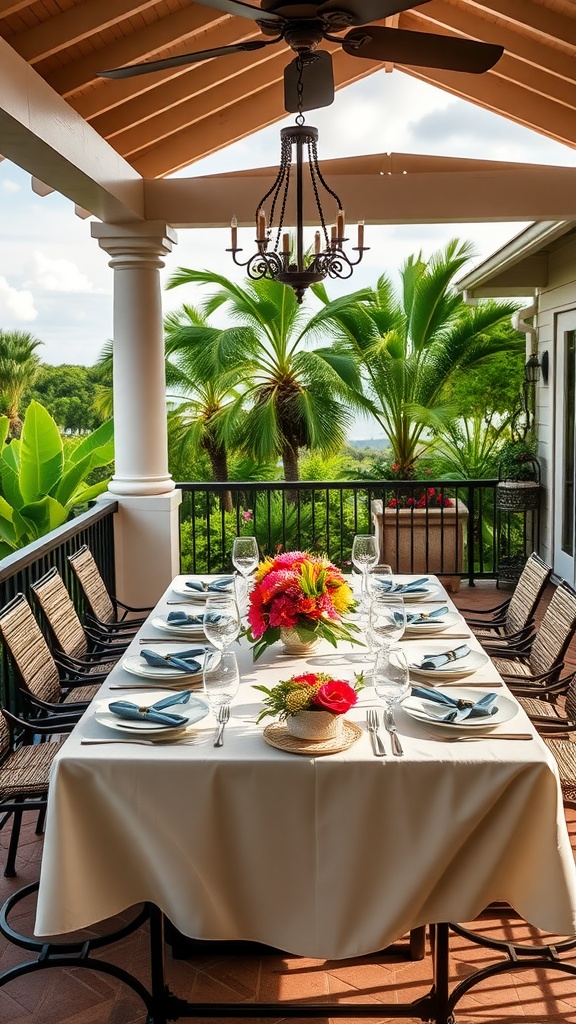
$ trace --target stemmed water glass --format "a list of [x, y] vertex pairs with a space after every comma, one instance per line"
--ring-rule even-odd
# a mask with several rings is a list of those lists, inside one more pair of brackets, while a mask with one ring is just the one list
[[204, 692], [209, 703], [211, 709], [215, 714], [220, 707], [230, 703], [238, 691], [240, 676], [235, 652], [218, 650], [206, 655], [203, 673]]
[[406, 611], [403, 597], [398, 594], [380, 593], [372, 594], [369, 611], [368, 632], [371, 641], [381, 648], [388, 648], [395, 644], [403, 636], [406, 626]]
[[377, 538], [373, 535], [356, 535], [353, 541], [351, 557], [353, 565], [362, 573], [362, 583], [361, 587], [362, 603], [365, 607], [368, 602], [367, 577], [369, 570], [378, 563], [379, 553], [379, 548]]
[[393, 647], [382, 648], [377, 654], [374, 667], [373, 680], [374, 689], [378, 697], [383, 703], [386, 710], [391, 712], [394, 706], [400, 702], [407, 694], [410, 688], [409, 677], [409, 669], [405, 653], [400, 646], [391, 646]]
[[260, 560], [260, 554], [256, 537], [252, 536], [239, 536], [234, 539], [232, 550], [232, 561], [234, 566], [247, 581], [249, 575], [257, 568]]
[[252, 536], [239, 536], [234, 539], [232, 550], [232, 563], [242, 578], [243, 584], [242, 591], [239, 596], [237, 584], [240, 578], [236, 576], [235, 587], [239, 603], [244, 611], [246, 601], [250, 588], [249, 578], [259, 564], [260, 554], [256, 537]]
[[208, 595], [205, 605], [203, 619], [203, 629], [206, 637], [214, 647], [222, 651], [238, 637], [241, 627], [239, 610], [235, 596], [228, 594]]

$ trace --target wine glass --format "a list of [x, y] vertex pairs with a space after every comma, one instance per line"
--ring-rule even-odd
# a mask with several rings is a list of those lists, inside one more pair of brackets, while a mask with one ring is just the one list
[[392, 711], [393, 707], [401, 701], [407, 694], [410, 688], [408, 663], [404, 651], [398, 646], [383, 648], [377, 653], [373, 675], [373, 685], [378, 698], [383, 702], [387, 711]]
[[238, 691], [240, 678], [236, 656], [234, 652], [218, 650], [206, 654], [203, 675], [204, 692], [214, 714], [223, 705], [229, 704]]
[[361, 588], [362, 602], [365, 606], [368, 600], [367, 581], [367, 576], [369, 569], [373, 567], [378, 563], [379, 553], [379, 548], [377, 538], [373, 535], [356, 535], [353, 541], [351, 557], [353, 565], [362, 573], [362, 584]]
[[203, 629], [206, 637], [214, 647], [222, 651], [238, 637], [241, 626], [238, 605], [235, 597], [229, 594], [219, 594], [217, 595], [209, 595], [205, 604], [203, 619]]
[[246, 580], [251, 573], [257, 568], [260, 560], [260, 555], [257, 540], [254, 536], [239, 536], [234, 539], [232, 550], [232, 561], [234, 566]]
[[396, 594], [377, 593], [372, 595], [369, 612], [368, 632], [372, 640], [380, 647], [384, 648], [393, 646], [403, 636], [406, 626], [406, 611], [403, 596]]
[[393, 573], [391, 565], [384, 563], [379, 563], [369, 569], [367, 576], [367, 591], [370, 598], [374, 595], [388, 592], [392, 590], [393, 580]]

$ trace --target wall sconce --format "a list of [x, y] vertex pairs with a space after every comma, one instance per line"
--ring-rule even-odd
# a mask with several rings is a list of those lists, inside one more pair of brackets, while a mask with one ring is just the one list
[[549, 353], [547, 349], [542, 354], [541, 364], [542, 380], [544, 384], [548, 384], [549, 376]]
[[532, 353], [525, 365], [524, 371], [525, 381], [528, 384], [535, 384], [540, 380], [541, 370], [541, 366], [536, 353]]

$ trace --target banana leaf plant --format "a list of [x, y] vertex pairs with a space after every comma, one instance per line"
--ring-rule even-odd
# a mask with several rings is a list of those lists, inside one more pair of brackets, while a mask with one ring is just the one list
[[0, 416], [0, 558], [10, 554], [60, 526], [73, 516], [77, 507], [91, 501], [107, 489], [109, 477], [91, 485], [86, 482], [94, 470], [111, 465], [114, 459], [113, 424], [110, 419], [78, 443], [68, 442], [64, 443], [55, 422], [45, 408], [33, 400], [26, 411], [20, 438], [8, 442], [9, 418]]

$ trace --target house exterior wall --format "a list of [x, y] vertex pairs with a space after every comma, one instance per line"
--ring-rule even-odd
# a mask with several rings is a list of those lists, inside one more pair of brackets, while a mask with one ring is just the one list
[[538, 298], [538, 353], [540, 361], [545, 350], [549, 355], [549, 374], [548, 383], [539, 382], [536, 393], [536, 417], [538, 425], [539, 457], [541, 464], [543, 490], [541, 510], [541, 543], [540, 552], [543, 558], [553, 564], [554, 546], [553, 523], [553, 491], [556, 450], [554, 425], [555, 409], [554, 392], [556, 377], [556, 323], [558, 314], [576, 310], [576, 237], [570, 236], [554, 243], [548, 257], [548, 286], [540, 291]]

